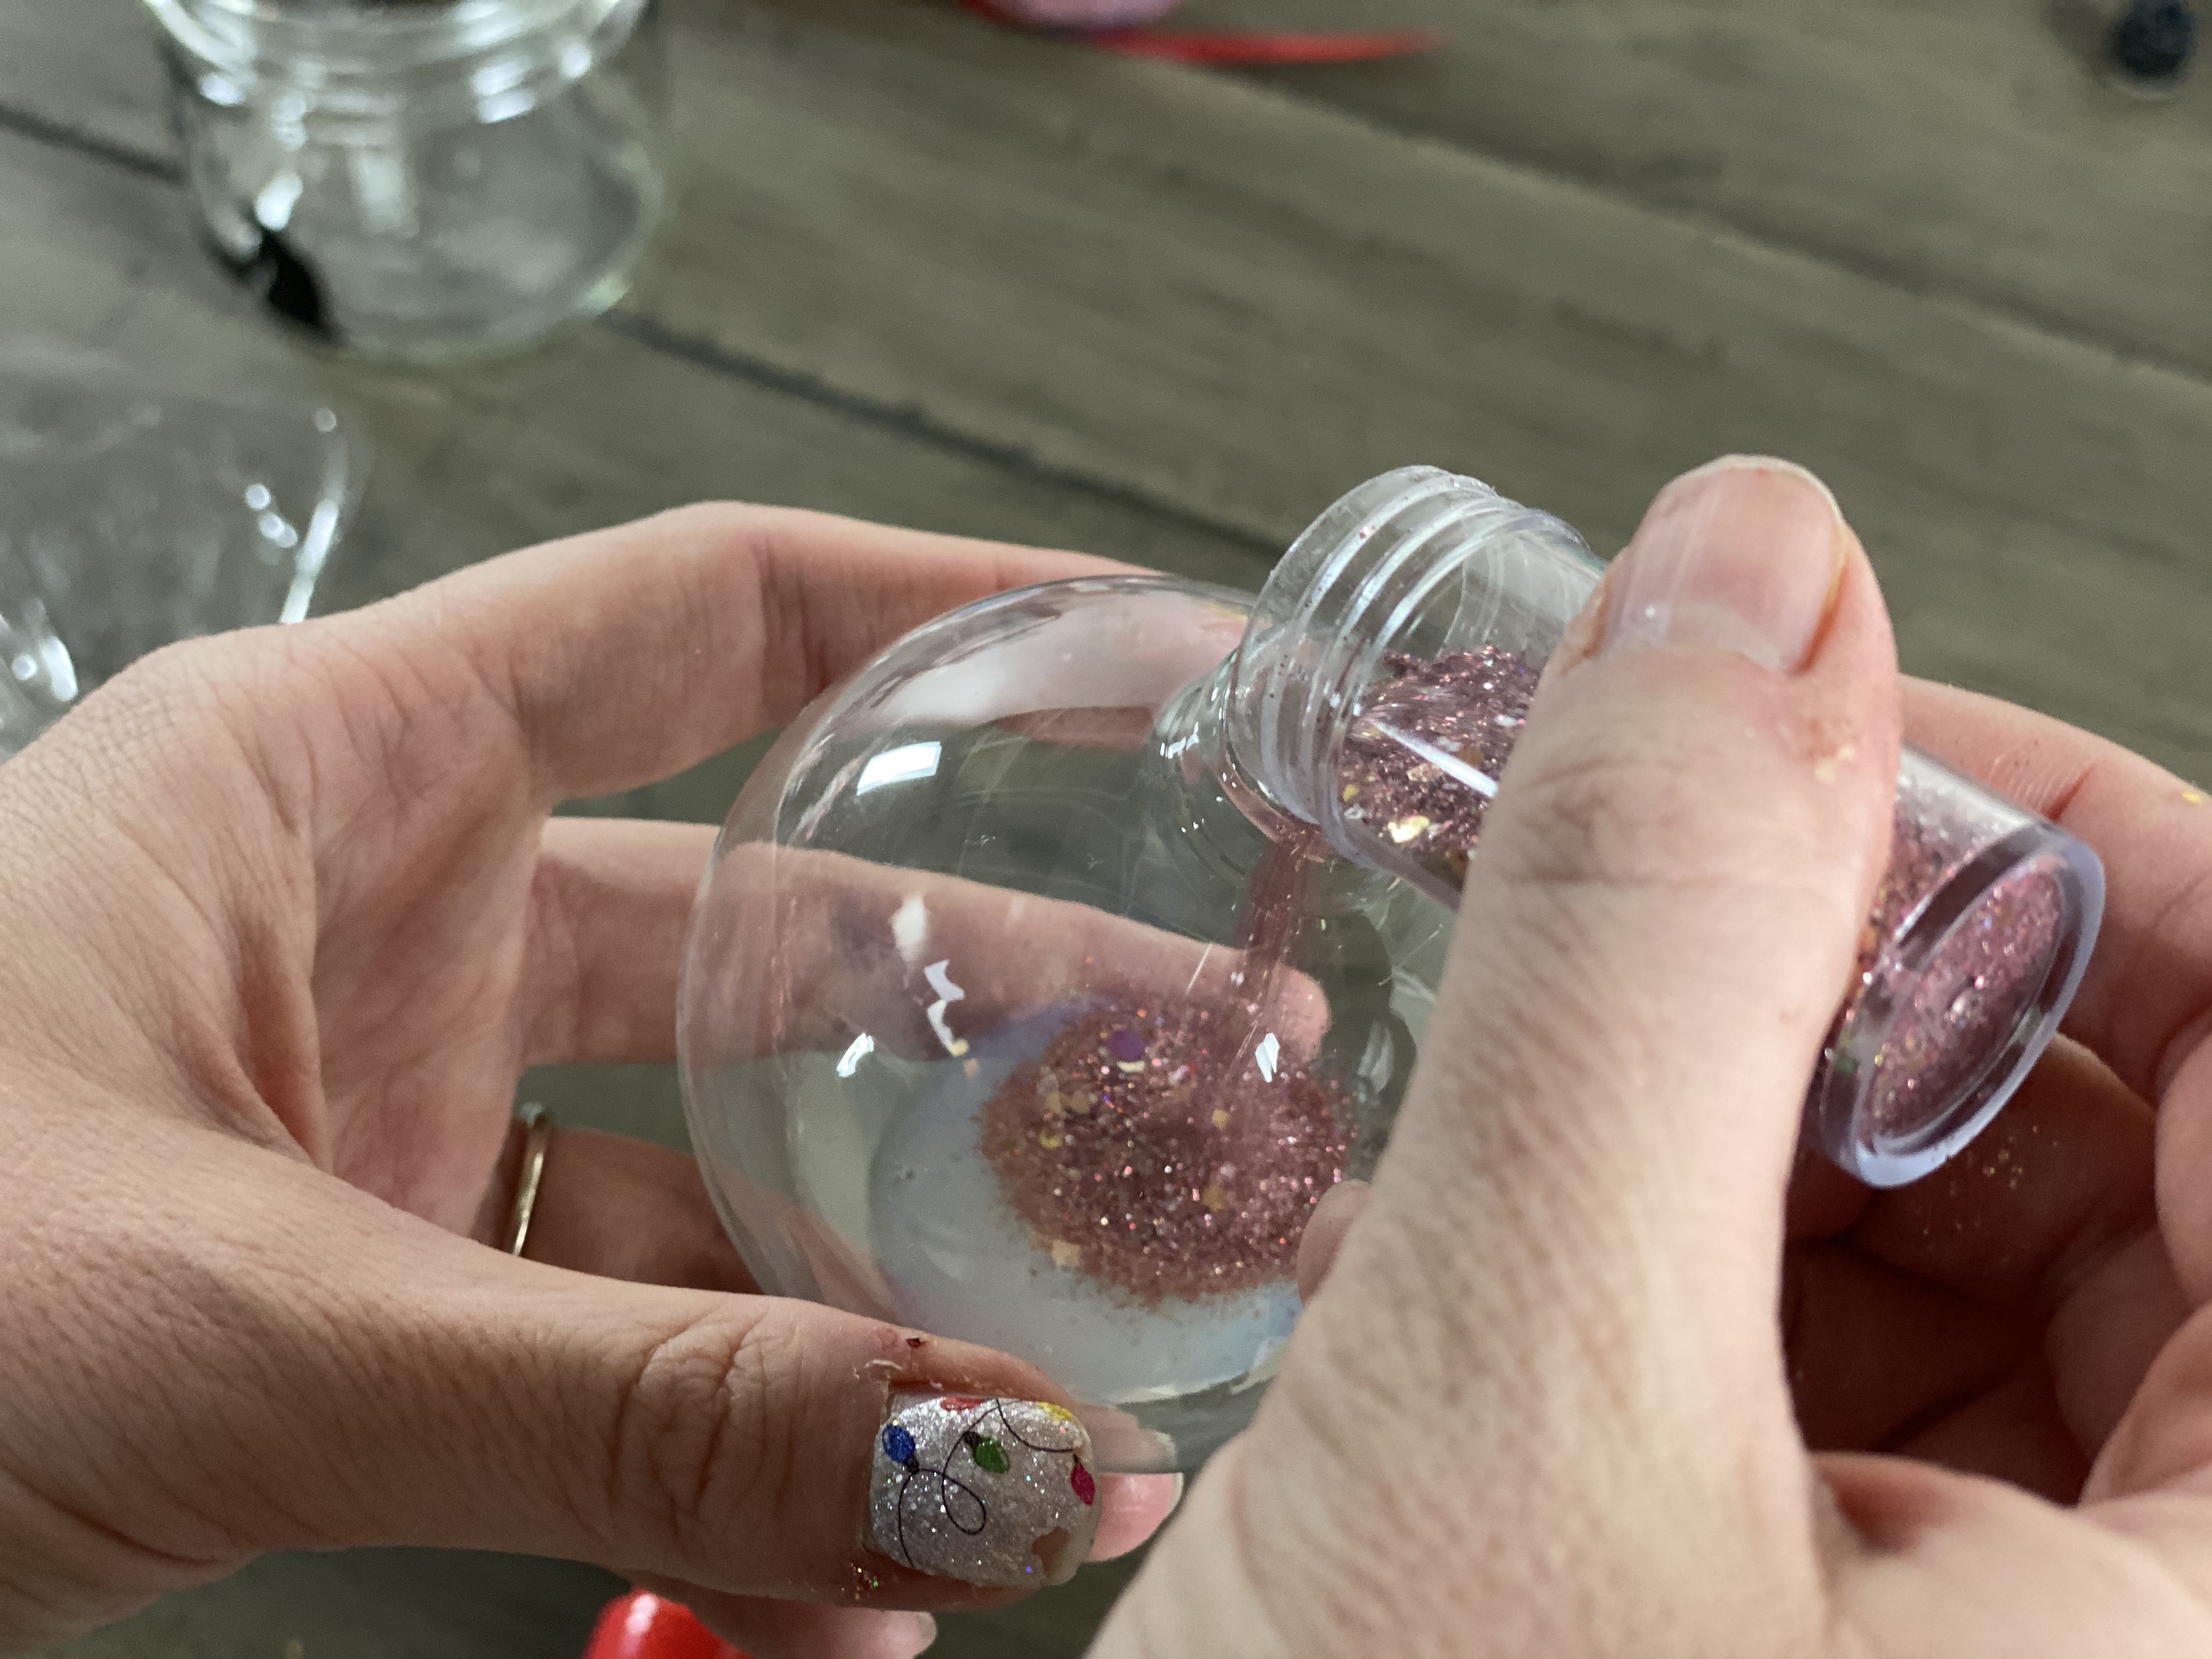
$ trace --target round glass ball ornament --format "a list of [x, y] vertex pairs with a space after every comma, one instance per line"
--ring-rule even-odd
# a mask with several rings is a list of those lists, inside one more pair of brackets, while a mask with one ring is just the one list
[[[763, 1287], [1015, 1352], [1049, 1370], [1079, 1401], [1106, 1468], [1192, 1468], [1249, 1419], [1297, 1316], [1297, 1250], [1311, 1209], [1335, 1182], [1371, 1172], [1412, 1071], [1443, 966], [1461, 882], [1545, 661], [1595, 585], [1600, 565], [1568, 526], [1449, 472], [1409, 467], [1361, 484], [1300, 536], [1257, 597], [1147, 574], [1063, 581], [994, 598], [923, 626], [829, 691], [793, 723], [745, 786], [719, 839], [692, 917], [680, 996], [679, 1045], [694, 1142], [724, 1222]], [[1893, 861], [1805, 1106], [1806, 1137], [1861, 1179], [1893, 1186], [1938, 1165], [1987, 1123], [2046, 1044], [2084, 967], [2102, 896], [2095, 857], [2057, 828], [1910, 751], [1901, 768]]]

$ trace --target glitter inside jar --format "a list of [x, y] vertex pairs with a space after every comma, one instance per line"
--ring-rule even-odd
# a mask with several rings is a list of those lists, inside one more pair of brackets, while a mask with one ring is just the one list
[[1346, 822], [1362, 825], [1455, 887], [1462, 879], [1499, 776], [1525, 720], [1542, 668], [1513, 650], [1488, 646], [1427, 660], [1394, 653], [1384, 659], [1389, 675], [1369, 695], [1348, 732], [1338, 769], [1337, 798]]
[[[1889, 858], [1863, 939], [1857, 980], [1837, 1018], [1824, 1068], [1810, 1086], [1816, 1109], [1841, 1061], [1873, 1157], [1922, 1156], [2005, 1083], [2044, 1010], [2068, 924], [2065, 872], [2050, 849], [1983, 856], [2033, 821], [2027, 814], [1911, 752], [1902, 764]], [[1484, 817], [1526, 715], [1543, 666], [1522, 653], [1488, 646], [1430, 659], [1387, 653], [1382, 677], [1360, 702], [1340, 751], [1336, 796], [1345, 820], [1437, 880], [1458, 885], [1478, 842]]]
[[[1972, 911], [1947, 933], [1899, 1000], [1898, 1012], [1880, 1049], [1869, 1109], [1883, 1136], [1892, 1139], [1911, 1137], [1949, 1101], [1972, 1090], [2014, 1039], [2025, 1017], [2034, 1010], [2056, 962], [2063, 909], [2057, 878], [2045, 870], [2013, 873], [1976, 897]], [[1879, 952], [1862, 973], [1862, 985], [1872, 988], [1898, 970], [1894, 949]]]
[[[1347, 856], [1401, 875], [1452, 904], [1546, 662], [1595, 585], [1599, 567], [1570, 528], [1462, 477], [1413, 467], [1372, 480], [1335, 503], [1294, 545], [1262, 594], [1237, 663], [1231, 746], [1249, 760], [1258, 785]], [[1807, 1132], [1844, 1170], [1881, 1186], [1913, 1180], [1953, 1155], [2002, 1105], [2050, 1039], [2084, 969], [2102, 907], [2102, 872], [2090, 849], [2054, 826], [1908, 747], [1900, 761], [1891, 861], [1874, 904], [1856, 984], [1848, 988], [1808, 1097]]]

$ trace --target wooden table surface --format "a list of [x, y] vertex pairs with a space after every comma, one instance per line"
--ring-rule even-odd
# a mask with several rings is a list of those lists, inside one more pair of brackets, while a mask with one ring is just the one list
[[[1790, 454], [1833, 482], [1883, 572], [1907, 666], [2048, 708], [2203, 776], [2212, 741], [2212, 80], [2159, 106], [2119, 97], [2091, 72], [2092, 0], [1193, 0], [1192, 24], [1438, 25], [1450, 45], [1428, 59], [1358, 68], [1221, 75], [1121, 59], [1003, 32], [932, 0], [678, 0], [673, 7], [680, 207], [632, 296], [607, 318], [511, 363], [434, 375], [372, 369], [305, 354], [230, 292], [195, 246], [134, 0], [0, 5], [0, 332], [96, 348], [176, 386], [319, 388], [352, 410], [378, 454], [368, 501], [325, 594], [353, 605], [504, 549], [706, 496], [779, 501], [951, 531], [1085, 548], [1249, 586], [1314, 511], [1369, 472], [1419, 459], [1477, 474], [1616, 548], [1670, 473], [1730, 447]], [[392, 1552], [275, 1560], [55, 1654], [287, 1659], [567, 1659], [613, 1581], [564, 1564]], [[1017, 1611], [948, 1625], [939, 1650], [957, 1659], [1075, 1654], [1121, 1575], [1101, 1568]], [[681, 1137], [665, 1073], [606, 1068], [536, 1074], [526, 1085], [570, 1120]], [[738, 756], [628, 799], [640, 811], [718, 819], [744, 763]]]

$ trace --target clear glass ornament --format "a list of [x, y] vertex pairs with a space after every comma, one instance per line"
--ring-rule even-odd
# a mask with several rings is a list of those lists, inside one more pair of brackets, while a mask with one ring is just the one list
[[[1540, 667], [1594, 586], [1599, 565], [1569, 527], [1454, 475], [1414, 467], [1369, 481], [1303, 534], [1257, 597], [1152, 575], [1063, 581], [990, 599], [916, 629], [804, 712], [747, 783], [715, 848], [687, 942], [678, 1031], [693, 1138], [722, 1216], [762, 1286], [1009, 1351], [1040, 1363], [1081, 1402], [1105, 1468], [1192, 1468], [1249, 1418], [1297, 1317], [1296, 1253], [1310, 1208], [1337, 1179], [1369, 1175], [1387, 1139], [1434, 1004], [1462, 876]], [[1868, 953], [1808, 1095], [1807, 1133], [1845, 1169], [1882, 1185], [1910, 1179], [1948, 1158], [1999, 1108], [2053, 1032], [2094, 937], [2102, 878], [2086, 847], [1921, 756], [1907, 757], [1899, 798], [1899, 854], [1869, 925]]]

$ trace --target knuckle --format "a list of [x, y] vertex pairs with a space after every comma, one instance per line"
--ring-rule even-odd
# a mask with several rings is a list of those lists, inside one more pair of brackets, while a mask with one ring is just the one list
[[1541, 757], [1540, 764], [1511, 781], [1521, 787], [1501, 815], [1524, 833], [1502, 837], [1523, 876], [1547, 881], [1635, 885], [1667, 883], [1713, 863], [1718, 836], [1711, 791], [1668, 760], [1601, 737]]
[[795, 509], [737, 501], [718, 501], [689, 504], [666, 510], [647, 522], [656, 540], [676, 552], [680, 559], [699, 564], [702, 578], [711, 581], [733, 561], [756, 569], [772, 568], [791, 544], [800, 526], [814, 520], [815, 515]]
[[88, 695], [58, 730], [76, 738], [85, 757], [112, 765], [125, 763], [138, 755], [166, 747], [204, 717], [205, 687], [209, 680], [208, 642], [192, 641], [163, 647], [131, 665]]
[[775, 1510], [793, 1483], [793, 1471], [787, 1437], [779, 1434], [779, 1378], [793, 1358], [775, 1322], [738, 1304], [695, 1316], [649, 1346], [619, 1403], [613, 1436], [612, 1509], [617, 1515], [641, 1515], [685, 1557], [723, 1553], [744, 1516]]
[[211, 759], [240, 754], [251, 710], [272, 702], [270, 676], [281, 671], [287, 647], [270, 629], [168, 644], [131, 663], [87, 695], [34, 750], [40, 759], [27, 771], [103, 802], [171, 790]]
[[1522, 878], [1554, 884], [1652, 889], [1768, 884], [1829, 860], [1858, 830], [1855, 816], [1807, 769], [1738, 722], [1685, 722], [1663, 726], [1639, 717], [1580, 730], [1534, 750], [1528, 767], [1509, 775], [1512, 793], [1501, 804], [1498, 848]]
[[738, 501], [718, 500], [696, 502], [668, 508], [658, 516], [658, 524], [681, 533], [716, 539], [751, 533], [763, 519], [774, 515], [775, 509]]

